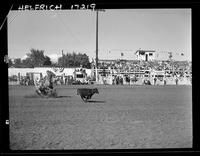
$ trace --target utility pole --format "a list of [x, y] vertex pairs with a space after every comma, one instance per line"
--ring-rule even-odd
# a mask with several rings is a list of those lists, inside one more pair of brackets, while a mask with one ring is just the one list
[[101, 9], [96, 9], [96, 82], [98, 82], [98, 12], [101, 11], [105, 12], [105, 10]]
[[62, 49], [62, 67], [66, 66], [65, 65], [65, 63], [63, 51]]
[[96, 10], [96, 82], [98, 82], [98, 10]]

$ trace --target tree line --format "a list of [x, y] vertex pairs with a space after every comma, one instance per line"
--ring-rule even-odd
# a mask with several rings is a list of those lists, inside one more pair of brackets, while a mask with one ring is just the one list
[[50, 57], [44, 55], [44, 50], [32, 49], [31, 48], [30, 53], [25, 54], [27, 55], [27, 58], [23, 59], [19, 58], [16, 58], [12, 61], [9, 57], [8, 62], [8, 67], [23, 68], [43, 67], [64, 67], [71, 68], [83, 66], [81, 67], [85, 68], [91, 68], [91, 63], [89, 62], [89, 58], [86, 54], [76, 53], [75, 52], [71, 53], [64, 54], [60, 57], [58, 58], [58, 62], [55, 63], [51, 61]]

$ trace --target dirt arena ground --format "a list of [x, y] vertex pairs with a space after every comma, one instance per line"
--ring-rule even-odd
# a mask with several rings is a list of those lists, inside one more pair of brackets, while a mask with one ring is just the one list
[[[57, 149], [131, 149], [184, 148], [188, 148], [192, 147], [192, 86], [106, 86], [100, 85], [98, 86], [55, 86], [59, 96], [58, 98], [40, 98], [34, 95], [34, 87], [30, 86], [9, 86], [9, 104], [10, 126], [10, 148], [14, 150], [28, 150]], [[83, 87], [97, 87], [100, 94], [95, 94], [89, 103], [85, 103], [81, 100], [80, 96], [76, 95], [76, 89]]]

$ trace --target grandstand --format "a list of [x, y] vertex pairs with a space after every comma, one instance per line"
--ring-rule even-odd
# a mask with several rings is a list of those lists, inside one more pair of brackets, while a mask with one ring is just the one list
[[[156, 55], [154, 50], [141, 50], [141, 49], [134, 52], [137, 56], [137, 60], [127, 60], [123, 59], [111, 60], [99, 60], [98, 71], [100, 79], [99, 83], [103, 83], [108, 79], [113, 79], [113, 81], [109, 80], [107, 81], [111, 82], [111, 84], [118, 79], [118, 77], [122, 78], [125, 83], [122, 84], [130, 84], [129, 80], [126, 82], [127, 78], [135, 81], [135, 78], [137, 78], [137, 81], [141, 81], [141, 84], [147, 79], [152, 82], [155, 77], [159, 79], [160, 82], [161, 80], [161, 84], [164, 84], [164, 79], [168, 80], [168, 84], [175, 84], [175, 79], [179, 78], [179, 80], [183, 80], [182, 84], [191, 84], [192, 74], [192, 69], [191, 62], [187, 61], [177, 61], [172, 59], [173, 53], [171, 52], [167, 52], [169, 57], [165, 59], [161, 60], [157, 60], [155, 56]], [[95, 67], [95, 64], [92, 66]]]

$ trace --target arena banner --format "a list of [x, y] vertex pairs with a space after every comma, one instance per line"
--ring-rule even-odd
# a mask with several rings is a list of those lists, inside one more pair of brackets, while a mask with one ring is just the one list
[[64, 70], [64, 68], [62, 67], [52, 67], [53, 71], [56, 73], [62, 73]]

